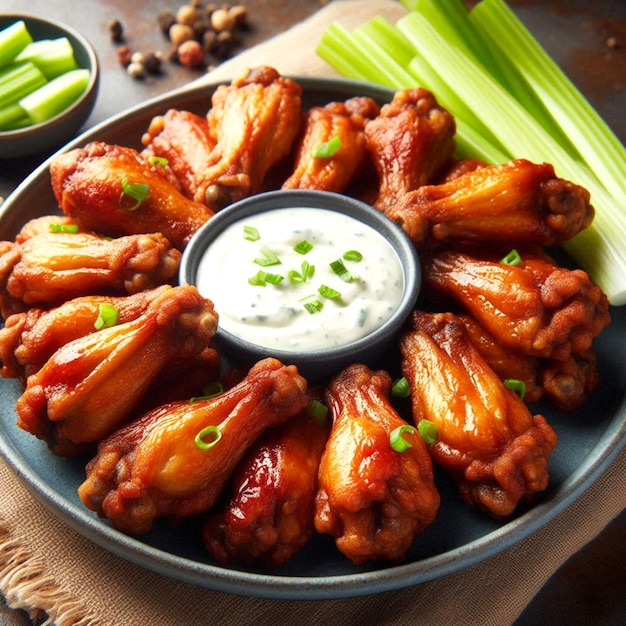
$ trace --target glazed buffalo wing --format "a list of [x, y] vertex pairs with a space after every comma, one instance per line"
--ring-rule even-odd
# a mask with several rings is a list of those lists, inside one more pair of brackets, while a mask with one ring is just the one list
[[112, 240], [88, 233], [46, 233], [29, 238], [22, 243], [4, 242], [0, 243], [0, 287], [3, 293], [3, 316], [33, 306], [49, 308], [72, 298], [92, 294], [130, 294], [155, 287], [175, 279], [178, 269], [181, 255], [161, 233], [131, 235]]
[[475, 240], [485, 242], [509, 242], [516, 245], [529, 244], [544, 246], [561, 245], [591, 224], [594, 213], [587, 190], [573, 183], [556, 177], [553, 166], [549, 164], [535, 164], [519, 158], [504, 164], [479, 167], [440, 184], [424, 185], [400, 197], [384, 211], [391, 219], [399, 223], [420, 250], [453, 240]]
[[538, 248], [519, 248], [520, 264], [507, 264], [500, 261], [507, 254], [504, 248], [485, 251], [484, 247], [446, 248], [422, 257], [424, 282], [430, 297], [445, 296], [470, 313], [500, 345], [527, 355], [566, 361], [573, 354], [582, 354], [591, 348], [593, 340], [610, 321], [607, 296], [593, 284], [583, 270], [571, 270], [557, 265], [548, 255]]
[[496, 519], [511, 514], [521, 500], [528, 500], [548, 486], [548, 460], [557, 440], [556, 434], [542, 415], [532, 415], [517, 393], [507, 388], [486, 363], [469, 340], [464, 324], [451, 313], [425, 313], [414, 311], [411, 328], [400, 340], [402, 372], [410, 383], [413, 416], [415, 421], [428, 420], [438, 428], [438, 441], [429, 447], [434, 461], [451, 472], [466, 503], [489, 511]]
[[159, 164], [151, 164], [132, 148], [98, 142], [92, 142], [84, 148], [75, 149], [54, 158], [50, 166], [50, 171], [53, 190], [58, 203], [63, 212], [75, 220], [86, 230], [113, 237], [132, 234], [159, 232], [171, 242], [174, 247], [182, 250], [191, 237], [214, 213], [209, 208], [188, 198], [172, 184], [165, 172], [167, 168]]
[[[298, 145], [293, 172], [282, 186], [286, 189], [316, 189], [335, 192], [343, 192], [349, 185], [355, 174], [363, 165], [367, 157], [364, 130], [366, 123], [378, 114], [380, 108], [373, 99], [364, 97], [355, 97], [344, 102], [332, 102], [323, 107], [313, 107], [307, 111], [305, 117], [303, 135]], [[317, 155], [318, 150], [329, 142], [338, 142], [338, 148], [328, 155]]]
[[164, 366], [176, 359], [197, 354], [205, 350], [215, 332], [218, 319], [211, 302], [200, 296], [195, 287], [183, 286], [167, 290], [151, 302], [145, 311], [134, 320], [109, 327], [70, 342], [58, 349], [39, 371], [28, 378], [26, 388], [17, 402], [18, 426], [46, 441], [53, 452], [60, 455], [70, 455], [85, 448], [79, 444], [94, 442], [106, 436], [129, 419], [135, 406]]
[[222, 563], [234, 558], [249, 564], [261, 564], [271, 568], [281, 565], [302, 548], [314, 534], [314, 505], [317, 488], [317, 477], [320, 460], [328, 434], [326, 427], [305, 411], [292, 418], [286, 423], [265, 433], [247, 453], [235, 470], [225, 503], [209, 514], [203, 526], [202, 536], [205, 545], [214, 558]]
[[393, 209], [396, 203], [409, 192], [431, 183], [440, 172], [452, 159], [456, 146], [454, 138], [456, 129], [454, 117], [439, 105], [432, 93], [422, 88], [396, 92], [391, 102], [382, 107], [380, 115], [366, 125], [365, 133], [368, 151], [374, 163], [379, 176], [379, 193], [374, 205], [383, 212]]
[[115, 527], [127, 533], [140, 534], [148, 531], [159, 516], [178, 519], [207, 511], [215, 502], [244, 453], [266, 429], [279, 425], [306, 408], [309, 402], [306, 382], [293, 366], [285, 366], [273, 359], [266, 359], [256, 364], [241, 383], [212, 399], [172, 403], [155, 409], [100, 442], [97, 455], [88, 463], [86, 479], [79, 489], [80, 498], [87, 507], [110, 520]]
[[216, 142], [195, 193], [195, 199], [216, 210], [239, 199], [262, 191], [265, 178], [270, 169], [290, 154], [300, 131], [302, 109], [301, 97], [302, 89], [295, 81], [280, 76], [275, 69], [267, 66], [245, 71], [229, 85], [221, 85], [214, 93], [211, 107], [207, 115], [211, 135]]
[[355, 564], [371, 560], [399, 560], [405, 557], [416, 535], [434, 520], [441, 499], [434, 483], [432, 463], [424, 441], [414, 430], [404, 436], [411, 446], [402, 453], [391, 448], [390, 437], [393, 430], [407, 425], [392, 406], [388, 398], [392, 381], [384, 370], [373, 372], [364, 365], [355, 364], [340, 372], [329, 384], [326, 397], [333, 421], [330, 437], [323, 455], [319, 472], [319, 489], [316, 500], [315, 526], [318, 532], [332, 535], [339, 550]]

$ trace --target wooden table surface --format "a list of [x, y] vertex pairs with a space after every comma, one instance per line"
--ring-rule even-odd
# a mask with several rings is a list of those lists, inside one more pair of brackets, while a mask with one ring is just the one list
[[[626, 4], [621, 0], [572, 0], [568, 1], [510, 0], [510, 4], [607, 121], [622, 140], [626, 142]], [[135, 104], [185, 84], [201, 75], [201, 71], [190, 70], [167, 62], [161, 74], [141, 81], [128, 77], [117, 61], [116, 46], [110, 40], [109, 23], [116, 18], [124, 25], [126, 45], [137, 51], [167, 51], [168, 45], [157, 25], [157, 12], [164, 10], [175, 12], [182, 2], [170, 0], [29, 0], [0, 0], [0, 13], [29, 12], [61, 21], [82, 32], [96, 48], [102, 71], [98, 101], [85, 127], [91, 126]], [[626, 623], [626, 514], [623, 513], [597, 538], [568, 561], [552, 578], [514, 625], [553, 624], [611, 626]], [[309, 16], [325, 4], [325, 0], [248, 0], [241, 2], [248, 10], [249, 30], [245, 32], [239, 50], [265, 40]], [[6, 197], [47, 155], [0, 162], [0, 197]], [[0, 620], [3, 624], [3, 602], [0, 598]]]

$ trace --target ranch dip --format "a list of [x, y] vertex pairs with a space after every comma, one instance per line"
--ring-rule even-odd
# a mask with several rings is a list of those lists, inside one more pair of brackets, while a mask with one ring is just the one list
[[403, 298], [404, 274], [398, 257], [386, 239], [371, 227], [347, 215], [326, 209], [300, 207], [269, 210], [237, 221], [228, 226], [209, 245], [198, 266], [197, 283], [199, 291], [213, 302], [218, 313], [220, 327], [233, 335], [265, 347], [293, 351], [326, 349], [350, 343], [373, 332], [392, 316]]

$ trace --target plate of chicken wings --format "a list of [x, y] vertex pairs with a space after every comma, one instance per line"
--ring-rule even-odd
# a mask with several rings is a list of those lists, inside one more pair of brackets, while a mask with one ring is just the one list
[[[91, 129], [42, 164], [4, 203], [0, 217], [0, 361], [0, 451], [30, 490], [71, 527], [105, 548], [142, 566], [197, 585], [235, 593], [288, 599], [344, 597], [395, 589], [432, 579], [486, 559], [539, 529], [592, 483], [624, 445], [626, 317], [558, 247], [589, 225], [595, 212], [587, 190], [558, 176], [550, 164], [520, 160], [490, 165], [456, 153], [454, 117], [423, 89], [397, 91], [354, 81], [283, 77], [271, 67], [248, 70], [228, 84], [194, 86], [156, 98]], [[423, 290], [399, 340], [378, 363], [355, 363], [316, 382], [307, 381], [294, 366], [269, 356], [243, 372], [211, 344], [220, 318], [210, 298], [176, 280], [181, 254], [196, 230], [222, 208], [249, 195], [280, 188], [322, 189], [365, 199], [405, 230], [418, 250], [423, 272]]]

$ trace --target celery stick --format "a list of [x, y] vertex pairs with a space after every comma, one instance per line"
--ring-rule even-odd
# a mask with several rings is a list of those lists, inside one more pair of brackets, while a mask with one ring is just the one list
[[17, 102], [23, 97], [42, 86], [47, 82], [43, 74], [36, 66], [29, 62], [14, 65], [10, 65], [0, 71], [0, 107], [5, 107]]
[[26, 27], [25, 23], [22, 19], [16, 22], [0, 31], [0, 68], [11, 62], [18, 53], [27, 45], [32, 42], [32, 38]]
[[73, 103], [85, 89], [89, 80], [89, 71], [85, 69], [74, 69], [54, 79], [32, 93], [23, 98], [19, 103], [27, 112], [33, 123], [39, 123], [51, 118], [63, 111]]
[[30, 121], [24, 109], [17, 104], [11, 104], [11, 105], [0, 107], [0, 131], [13, 130], [26, 124], [24, 123]]
[[66, 37], [60, 37], [56, 39], [37, 40], [29, 44], [15, 57], [14, 62], [29, 61], [33, 63], [44, 75], [49, 80], [78, 67], [77, 63], [74, 56], [74, 51], [70, 42]]

